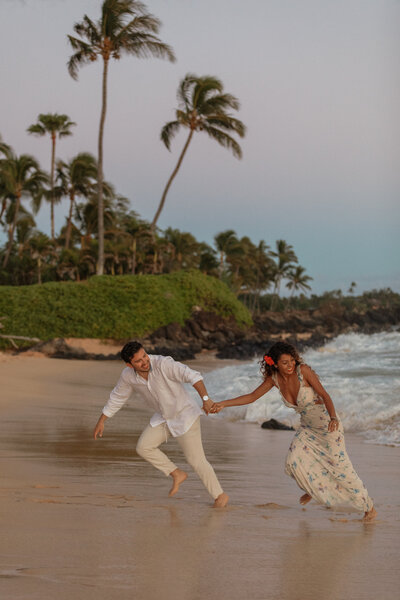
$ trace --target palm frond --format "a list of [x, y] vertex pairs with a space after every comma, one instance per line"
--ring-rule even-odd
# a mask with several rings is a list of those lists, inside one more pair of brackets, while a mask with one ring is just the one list
[[191, 88], [197, 80], [198, 78], [195, 74], [188, 73], [181, 81], [179, 85], [177, 93], [177, 97], [179, 105], [182, 105], [185, 110], [189, 112], [191, 105], [191, 97], [190, 92]]
[[90, 45], [78, 39], [68, 35], [68, 38], [73, 48], [77, 50], [70, 58], [67, 64], [68, 70], [72, 78], [77, 79], [78, 77], [78, 68], [96, 60], [97, 58], [98, 51], [90, 46]]
[[46, 134], [46, 130], [45, 129], [40, 123], [36, 123], [27, 128], [27, 132], [35, 135], [42, 136]]
[[221, 81], [216, 77], [208, 76], [204, 76], [198, 78], [194, 86], [192, 93], [192, 103], [193, 107], [201, 106], [205, 101], [210, 92], [217, 92], [222, 93], [223, 89], [223, 85]]
[[204, 106], [204, 113], [209, 112], [209, 113], [216, 112], [224, 111], [228, 109], [236, 110], [240, 110], [240, 104], [237, 98], [230, 94], [224, 93], [226, 94], [220, 94], [209, 97], [203, 102]]
[[90, 18], [85, 14], [81, 23], [75, 23], [73, 28], [76, 34], [84, 38], [86, 38], [91, 45], [97, 45], [101, 43], [101, 31]]
[[240, 160], [242, 157], [242, 151], [240, 146], [235, 139], [223, 131], [214, 127], [204, 124], [203, 129], [210, 137], [216, 141], [222, 146], [232, 151], [233, 155]]
[[150, 34], [141, 34], [143, 33], [134, 35], [134, 37], [128, 36], [120, 41], [116, 47], [116, 51], [119, 53], [131, 54], [139, 58], [148, 58], [152, 57], [161, 58], [165, 58], [174, 63], [176, 60], [173, 50], [170, 46], [160, 41], [157, 37]]
[[219, 114], [207, 117], [207, 123], [212, 126], [220, 128], [228, 132], [234, 132], [240, 136], [240, 137], [244, 137], [246, 132], [246, 128], [244, 124], [240, 120], [225, 114]]
[[153, 15], [149, 14], [143, 14], [139, 16], [136, 16], [130, 21], [122, 27], [119, 35], [135, 35], [139, 33], [146, 33], [150, 32], [156, 34], [158, 33], [161, 25], [161, 21]]
[[178, 109], [176, 111], [176, 119], [184, 126], [190, 127], [191, 114]]
[[160, 136], [161, 139], [167, 148], [170, 151], [170, 145], [172, 140], [178, 132], [181, 126], [181, 124], [179, 120], [173, 121], [168, 123], [162, 128]]

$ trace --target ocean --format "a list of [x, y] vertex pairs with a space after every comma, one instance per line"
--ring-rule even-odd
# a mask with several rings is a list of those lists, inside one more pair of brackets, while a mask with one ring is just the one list
[[[313, 368], [319, 376], [323, 385], [331, 396], [346, 431], [358, 433], [369, 443], [400, 446], [400, 332], [385, 332], [371, 335], [353, 333], [340, 335], [319, 349], [309, 349], [302, 353], [303, 360]], [[257, 387], [262, 382], [258, 360], [216, 370], [205, 375], [205, 382], [210, 395], [215, 400], [221, 400], [245, 394]], [[299, 418], [294, 411], [284, 405], [277, 390], [273, 389], [253, 404], [225, 409], [219, 414], [212, 417], [252, 423], [260, 425], [263, 421], [273, 418], [292, 426], [296, 427]]]

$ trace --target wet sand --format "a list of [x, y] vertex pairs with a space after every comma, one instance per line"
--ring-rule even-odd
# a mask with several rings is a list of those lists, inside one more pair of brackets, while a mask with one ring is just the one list
[[[135, 443], [150, 415], [139, 402], [132, 402], [106, 423], [105, 437], [95, 442], [91, 437], [92, 429], [122, 366], [116, 362], [89, 362], [27, 357], [0, 361], [0, 448], [2, 481], [0, 491], [0, 599], [5, 600], [160, 600], [220, 600], [336, 600], [397, 599], [400, 582], [398, 562], [400, 531], [400, 448], [367, 445], [357, 435], [346, 435], [348, 453], [375, 500], [379, 516], [376, 523], [365, 525], [358, 514], [344, 510], [329, 510], [312, 503], [303, 508], [297, 503], [300, 493], [294, 482], [283, 473], [283, 462], [293, 432], [263, 430], [256, 425], [226, 422], [218, 417], [202, 418], [203, 436], [206, 452], [232, 502], [227, 509], [214, 510], [210, 498], [192, 471], [175, 499], [167, 498], [170, 481], [134, 454]], [[186, 465], [175, 441], [163, 448], [181, 467]]]

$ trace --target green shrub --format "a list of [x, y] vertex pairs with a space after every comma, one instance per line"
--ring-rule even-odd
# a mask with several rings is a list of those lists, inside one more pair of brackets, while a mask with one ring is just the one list
[[236, 298], [226, 285], [214, 278], [204, 275], [198, 271], [180, 271], [168, 275], [96, 276], [84, 282], [51, 282], [40, 285], [22, 286], [0, 286], [0, 315], [3, 326], [1, 333], [34, 337], [46, 340], [58, 337], [74, 337], [123, 339], [142, 336], [172, 322], [183, 323], [191, 315], [194, 305], [227, 317], [231, 315], [240, 326], [251, 325], [251, 318], [248, 311]]

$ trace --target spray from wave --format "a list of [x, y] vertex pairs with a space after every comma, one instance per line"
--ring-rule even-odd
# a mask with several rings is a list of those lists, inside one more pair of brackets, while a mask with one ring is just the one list
[[[386, 332], [371, 335], [357, 334], [342, 334], [318, 350], [308, 350], [303, 353], [303, 359], [318, 373], [324, 386], [330, 394], [341, 417], [346, 431], [359, 432], [368, 442], [389, 445], [400, 446], [400, 332]], [[207, 386], [214, 399], [220, 400], [237, 396], [253, 390], [261, 383], [258, 360], [241, 365], [228, 367], [206, 374], [205, 378]], [[297, 426], [298, 416], [283, 404], [278, 392], [274, 389], [251, 405], [226, 409], [215, 417], [257, 423], [273, 418], [289, 425]]]

